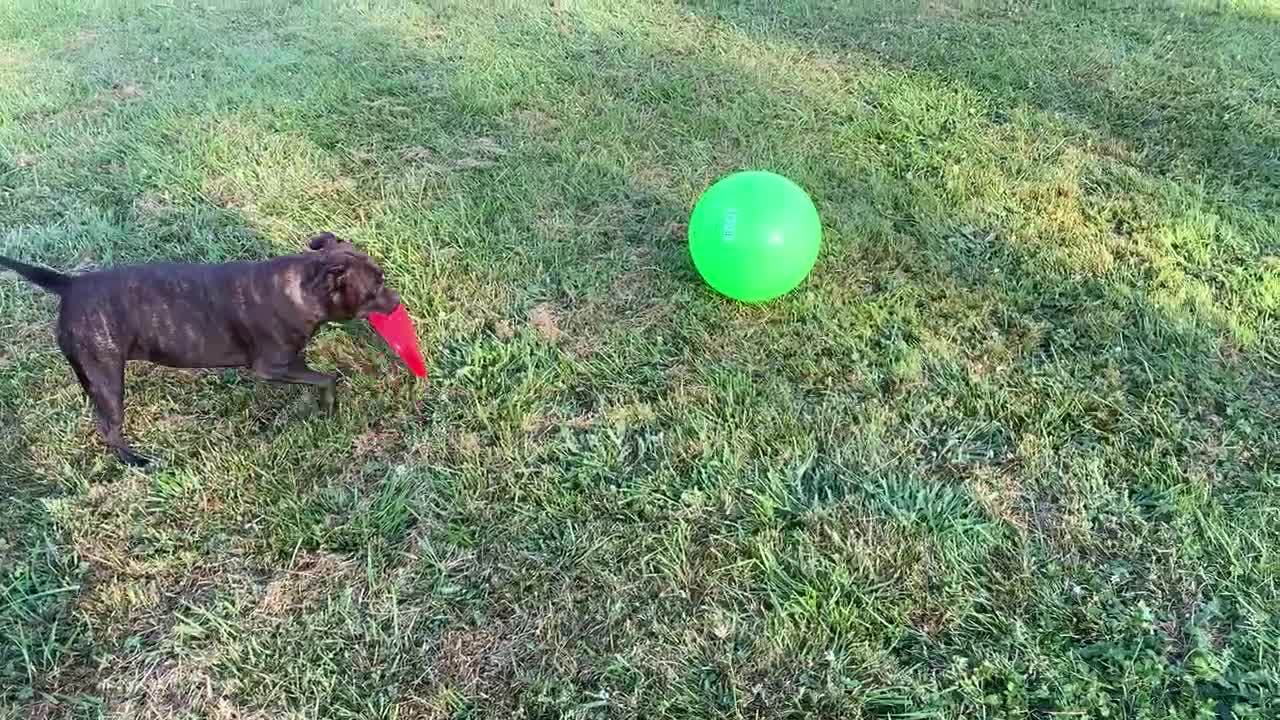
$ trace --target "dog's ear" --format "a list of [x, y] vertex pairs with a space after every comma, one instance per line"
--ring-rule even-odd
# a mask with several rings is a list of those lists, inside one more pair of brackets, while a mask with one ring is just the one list
[[323, 276], [327, 287], [330, 292], [337, 292], [342, 290], [345, 285], [348, 266], [347, 262], [337, 262], [328, 264], [324, 267]]
[[349, 262], [347, 258], [338, 255], [338, 258], [318, 256], [311, 265], [306, 285], [318, 293], [326, 295], [343, 291], [346, 285], [346, 277], [349, 266]]
[[327, 250], [347, 242], [328, 231], [314, 234], [308, 240], [307, 245], [311, 250], [320, 251]]

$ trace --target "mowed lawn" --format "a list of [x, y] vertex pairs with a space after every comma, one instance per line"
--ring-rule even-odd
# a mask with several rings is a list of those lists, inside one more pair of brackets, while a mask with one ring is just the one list
[[[267, 385], [238, 372], [184, 372], [137, 364], [127, 375], [129, 436], [159, 463], [142, 473], [119, 466], [96, 441], [87, 404], [52, 340], [56, 302], [8, 274], [0, 275], [0, 718], [1258, 718], [1280, 717], [1280, 20], [1266, 3], [1137, 8], [913, 3], [686, 1], [112, 3], [53, 1], [0, 4], [0, 253], [71, 270], [162, 258], [213, 261], [297, 252], [308, 232], [331, 228], [379, 258], [415, 317], [431, 372], [419, 385], [365, 325], [331, 326], [311, 346], [313, 364], [344, 376], [337, 415], [321, 416], [306, 389]], [[722, 174], [745, 167], [781, 171], [810, 191], [825, 221], [824, 249], [812, 277], [795, 292], [762, 308], [737, 305], [708, 291], [689, 264], [684, 224], [698, 193]]]

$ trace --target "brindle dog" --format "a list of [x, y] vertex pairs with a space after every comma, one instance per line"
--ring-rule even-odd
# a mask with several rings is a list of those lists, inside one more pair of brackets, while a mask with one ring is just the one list
[[127, 361], [140, 360], [178, 368], [250, 367], [259, 377], [275, 381], [321, 386], [323, 406], [333, 411], [337, 377], [310, 370], [303, 357], [304, 347], [323, 323], [363, 318], [374, 312], [389, 314], [401, 303], [397, 294], [384, 285], [382, 268], [348, 242], [324, 231], [308, 239], [310, 251], [263, 261], [214, 264], [163, 263], [120, 267], [73, 276], [30, 265], [0, 256], [0, 264], [61, 298], [57, 337], [59, 346], [96, 410], [97, 428], [105, 443], [122, 462], [143, 467], [150, 461], [132, 450], [124, 437], [124, 368]]

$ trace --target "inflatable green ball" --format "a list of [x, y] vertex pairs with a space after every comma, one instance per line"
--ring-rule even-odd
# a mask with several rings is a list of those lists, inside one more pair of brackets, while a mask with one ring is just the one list
[[696, 203], [690, 218], [688, 230], [690, 252], [695, 266], [706, 282], [718, 292], [742, 302], [757, 303], [774, 299], [794, 289], [811, 271], [816, 261], [821, 241], [821, 224], [816, 208], [804, 190], [787, 178], [770, 172], [746, 171], [727, 175], [707, 189]]

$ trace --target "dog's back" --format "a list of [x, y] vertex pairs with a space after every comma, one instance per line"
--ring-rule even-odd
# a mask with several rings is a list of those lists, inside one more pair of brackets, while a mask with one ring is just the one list
[[306, 290], [308, 256], [285, 256], [262, 262], [235, 262], [219, 264], [161, 263], [120, 267], [72, 277], [61, 291], [62, 303], [59, 319], [60, 346], [91, 338], [101, 350], [117, 352], [130, 360], [144, 360], [174, 367], [236, 367], [250, 364], [256, 347], [278, 343], [303, 345], [323, 314]]

